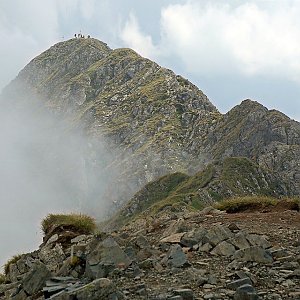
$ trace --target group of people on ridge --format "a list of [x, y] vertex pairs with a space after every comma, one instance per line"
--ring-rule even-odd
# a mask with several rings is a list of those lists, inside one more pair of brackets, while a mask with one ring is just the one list
[[[80, 33], [76, 34], [75, 32], [74, 37], [77, 38], [85, 38], [85, 35], [84, 35]], [[87, 38], [90, 38], [90, 35], [87, 35]]]

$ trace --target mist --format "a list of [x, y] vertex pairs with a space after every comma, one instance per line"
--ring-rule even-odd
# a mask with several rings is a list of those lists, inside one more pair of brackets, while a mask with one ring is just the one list
[[0, 199], [1, 203], [0, 218], [1, 222], [0, 231], [0, 267], [13, 255], [27, 252], [37, 249], [42, 240], [42, 235], [40, 227], [41, 220], [49, 213], [67, 213], [74, 212], [87, 213], [94, 216], [98, 220], [103, 219], [111, 207], [112, 203], [111, 199], [106, 196], [111, 188], [111, 184], [118, 173], [117, 168], [106, 168], [112, 162], [115, 155], [108, 147], [104, 139], [92, 139], [87, 136], [81, 126], [74, 127], [71, 123], [45, 109], [41, 104], [41, 100], [18, 95], [16, 100], [2, 95], [0, 118], [0, 138], [1, 142], [0, 153]]

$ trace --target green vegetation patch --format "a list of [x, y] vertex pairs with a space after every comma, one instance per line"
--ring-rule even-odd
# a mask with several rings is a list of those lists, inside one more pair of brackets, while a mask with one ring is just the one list
[[239, 212], [255, 210], [264, 209], [269, 207], [273, 207], [277, 204], [279, 200], [271, 197], [251, 196], [245, 197], [236, 197], [221, 201], [215, 204], [214, 207], [220, 210], [226, 211], [228, 213], [235, 213]]
[[54, 228], [61, 226], [67, 226], [71, 227], [78, 232], [82, 233], [83, 234], [89, 234], [93, 233], [96, 229], [96, 224], [95, 219], [87, 215], [81, 214], [77, 214], [73, 213], [71, 214], [50, 214], [45, 218], [42, 221], [41, 226], [43, 231], [45, 235], [51, 231]]
[[4, 266], [4, 273], [6, 277], [9, 273], [10, 265], [14, 264], [22, 258], [24, 254], [19, 254], [15, 255], [6, 262]]
[[274, 182], [269, 184], [269, 188], [265, 186], [265, 180], [262, 171], [259, 170], [259, 166], [249, 159], [245, 157], [231, 157], [225, 159], [223, 163], [223, 168], [222, 173], [220, 179], [236, 194], [241, 194], [242, 188], [245, 192], [242, 194], [248, 194], [250, 190], [253, 193], [263, 194], [268, 196], [272, 196], [276, 187]]
[[0, 285], [6, 283], [7, 279], [5, 275], [4, 274], [0, 274]]
[[179, 193], [188, 193], [195, 192], [201, 188], [203, 188], [207, 186], [211, 181], [214, 177], [215, 173], [215, 167], [211, 164], [204, 169], [204, 170], [199, 172], [193, 176], [191, 177], [186, 181], [178, 188], [176, 192]]
[[182, 182], [188, 178], [188, 175], [178, 172], [164, 176], [155, 181], [149, 183], [137, 194], [135, 198], [139, 200], [142, 199], [142, 201], [139, 201], [138, 208], [138, 212], [142, 212], [153, 204], [167, 198], [170, 193]]

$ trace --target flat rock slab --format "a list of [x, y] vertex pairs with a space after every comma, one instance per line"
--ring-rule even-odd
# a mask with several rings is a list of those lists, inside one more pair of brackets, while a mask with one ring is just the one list
[[218, 225], [216, 225], [216, 226], [209, 230], [208, 231], [204, 238], [204, 242], [208, 242], [209, 243], [213, 246], [217, 246], [219, 243], [232, 237], [233, 237], [234, 234], [231, 232], [229, 228], [224, 226]]
[[179, 245], [172, 245], [168, 253], [168, 259], [167, 264], [171, 267], [181, 267], [188, 266], [189, 264], [186, 255], [183, 251], [182, 247]]
[[178, 296], [180, 296], [182, 300], [194, 300], [195, 298], [194, 299], [194, 294], [192, 290], [190, 289], [178, 289], [173, 291], [175, 297]]
[[231, 244], [225, 241], [224, 241], [220, 243], [211, 251], [212, 254], [217, 255], [228, 256], [232, 256], [235, 252], [236, 251], [235, 247]]
[[126, 268], [130, 265], [132, 261], [127, 255], [120, 247], [116, 241], [112, 237], [108, 237], [97, 245], [96, 249], [87, 256], [86, 265], [86, 275], [93, 279], [102, 277], [106, 277], [114, 268]]
[[51, 273], [44, 264], [40, 263], [36, 263], [33, 267], [33, 269], [27, 274], [23, 280], [23, 288], [27, 294], [32, 295], [42, 289], [42, 288], [45, 284], [46, 281], [51, 277]]
[[233, 258], [239, 261], [244, 261], [255, 262], [259, 263], [268, 264], [273, 262], [273, 260], [272, 256], [270, 252], [261, 247], [255, 246], [236, 251]]
[[180, 243], [182, 236], [186, 233], [175, 233], [177, 234], [173, 234], [164, 238], [160, 240], [160, 243]]
[[234, 296], [234, 300], [259, 300], [259, 297], [256, 292], [253, 286], [248, 284], [247, 284], [240, 286], [237, 290]]

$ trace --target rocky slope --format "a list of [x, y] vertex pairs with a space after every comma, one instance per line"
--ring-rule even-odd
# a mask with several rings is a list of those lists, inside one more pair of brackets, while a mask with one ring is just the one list
[[213, 158], [222, 158], [230, 156], [245, 156], [255, 161], [261, 166], [279, 173], [281, 177], [289, 180], [292, 185], [292, 192], [299, 194], [299, 179], [300, 175], [299, 171], [300, 137], [300, 123], [290, 119], [285, 115], [278, 111], [274, 110], [270, 110], [258, 103], [250, 100], [245, 100], [239, 105], [235, 107], [222, 117], [213, 131], [207, 137], [205, 143], [207, 151], [211, 151]]
[[[4, 91], [2, 97], [6, 99], [16, 99], [21, 103], [27, 95], [27, 106], [33, 100], [45, 106], [57, 115], [69, 120], [73, 128], [83, 128], [84, 134], [89, 136], [90, 152], [93, 159], [87, 159], [87, 167], [96, 170], [97, 166], [113, 168], [120, 173], [116, 181], [121, 192], [114, 196], [125, 200], [144, 184], [164, 174], [178, 170], [198, 170], [206, 160], [206, 153], [199, 154], [199, 143], [193, 146], [193, 137], [196, 133], [198, 138], [206, 136], [216, 121], [222, 116], [202, 92], [187, 80], [147, 59], [143, 58], [130, 49], [121, 49], [111, 50], [106, 44], [94, 39], [73, 39], [57, 44], [31, 61], [18, 76]], [[97, 156], [97, 143], [99, 139], [104, 140], [109, 151], [117, 152], [112, 160], [106, 161]], [[197, 146], [197, 154], [191, 154]], [[93, 173], [90, 169], [87, 173]]]
[[191, 176], [181, 173], [175, 173], [164, 176], [148, 184], [137, 193], [135, 195], [115, 217], [111, 219], [109, 223], [113, 226], [127, 222], [140, 215], [155, 217], [158, 212], [168, 207], [175, 211], [180, 211], [184, 209], [201, 209], [216, 202], [224, 199], [242, 196], [268, 196], [277, 197], [289, 194], [291, 187], [288, 182], [283, 182], [276, 173], [272, 173], [269, 169], [262, 168], [249, 159], [242, 157], [232, 157], [210, 164], [203, 170]]
[[[202, 92], [187, 80], [128, 49], [111, 49], [104, 43], [94, 39], [72, 39], [55, 45], [34, 59], [22, 70], [18, 76], [2, 93], [2, 105], [9, 105], [23, 109], [44, 110], [50, 111], [59, 119], [69, 120], [68, 130], [80, 130], [87, 138], [85, 142], [85, 155], [79, 159], [83, 161], [86, 185], [84, 198], [88, 201], [97, 197], [107, 198], [119, 206], [126, 201], [145, 184], [166, 174], [178, 171], [193, 175], [211, 162], [229, 157], [247, 157], [262, 168], [282, 181], [282, 186], [286, 185], [278, 195], [299, 195], [300, 191], [299, 155], [300, 151], [300, 124], [277, 111], [269, 110], [257, 102], [246, 100], [222, 116]], [[103, 196], [97, 187], [98, 181], [106, 179], [109, 187]], [[223, 195], [217, 192], [214, 196], [222, 199]], [[103, 156], [103, 147], [110, 155]], [[225, 191], [226, 196], [232, 192]]]
[[7, 268], [7, 282], [0, 285], [0, 299], [54, 299], [58, 300], [73, 299], [83, 300], [88, 299], [150, 299], [155, 300], [234, 299], [238, 300], [249, 299], [300, 299], [300, 259], [299, 212], [294, 211], [260, 212], [229, 214], [208, 207], [200, 212], [190, 213], [184, 212], [176, 213], [165, 210], [153, 217], [141, 217], [121, 229], [111, 234], [83, 235], [71, 229], [57, 228], [44, 242], [37, 251], [19, 256]]

